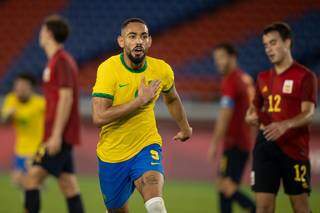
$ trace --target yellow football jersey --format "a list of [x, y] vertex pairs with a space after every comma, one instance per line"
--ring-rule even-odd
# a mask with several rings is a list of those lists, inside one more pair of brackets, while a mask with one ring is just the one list
[[13, 118], [13, 123], [16, 133], [15, 154], [21, 156], [26, 157], [30, 157], [36, 153], [38, 147], [41, 142], [43, 136], [44, 126], [44, 120], [45, 102], [44, 98], [38, 95], [32, 95], [28, 101], [24, 103], [19, 101], [15, 94], [9, 93], [5, 98], [2, 110], [2, 115], [6, 117], [6, 113], [12, 109], [15, 111]]
[[157, 59], [150, 57], [146, 57], [146, 63], [140, 70], [134, 70], [126, 65], [122, 54], [111, 57], [102, 63], [98, 68], [96, 82], [94, 86], [92, 95], [96, 97], [108, 98], [113, 100], [113, 106], [125, 104], [137, 97], [142, 76], [144, 76], [147, 82], [154, 80], [161, 80], [161, 87], [154, 101], [147, 104], [134, 113], [126, 117], [113, 122], [102, 127], [100, 133], [100, 138], [97, 147], [97, 156], [103, 161], [113, 163], [125, 161], [133, 157], [145, 147], [154, 143], [162, 145], [162, 140], [157, 130], [155, 117], [153, 109], [161, 91], [166, 92], [170, 91], [174, 83], [174, 75], [170, 66], [162, 60]]

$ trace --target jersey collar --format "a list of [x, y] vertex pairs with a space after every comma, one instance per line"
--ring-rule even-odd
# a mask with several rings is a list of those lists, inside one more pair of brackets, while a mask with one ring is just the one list
[[123, 53], [122, 54], [121, 52], [120, 57], [121, 62], [126, 69], [131, 72], [136, 73], [140, 73], [145, 71], [147, 67], [147, 61], [145, 61], [145, 64], [139, 69], [133, 69], [131, 68], [125, 63]]
[[296, 64], [297, 62], [294, 60], [292, 64], [285, 70], [281, 73], [279, 74], [278, 75], [275, 69], [275, 67], [272, 68], [272, 72], [277, 76], [281, 76], [285, 73], [287, 73], [287, 71], [291, 70]]

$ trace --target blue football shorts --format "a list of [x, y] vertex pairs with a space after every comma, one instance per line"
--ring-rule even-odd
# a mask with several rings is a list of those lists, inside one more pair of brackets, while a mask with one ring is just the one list
[[137, 155], [130, 159], [126, 161], [118, 163], [113, 163], [103, 162], [98, 157], [99, 177], [100, 183], [100, 187], [103, 197], [104, 202], [107, 208], [112, 209], [121, 208], [127, 201], [133, 192], [135, 188], [134, 181], [141, 177], [145, 173], [148, 171], [157, 171], [164, 174], [162, 162], [162, 150], [159, 144], [153, 144], [146, 147], [140, 151]]

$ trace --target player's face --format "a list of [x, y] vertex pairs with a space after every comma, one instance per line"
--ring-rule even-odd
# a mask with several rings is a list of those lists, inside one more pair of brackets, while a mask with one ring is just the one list
[[39, 45], [42, 47], [44, 47], [48, 40], [50, 36], [50, 32], [49, 31], [45, 25], [42, 25], [39, 35]]
[[14, 83], [14, 92], [17, 96], [19, 99], [23, 101], [28, 99], [32, 93], [32, 86], [30, 82], [24, 79], [16, 79]]
[[263, 35], [263, 42], [266, 54], [272, 64], [277, 64], [281, 63], [284, 59], [290, 52], [290, 40], [288, 39], [285, 41], [283, 40], [278, 32], [274, 31]]
[[147, 26], [141, 23], [129, 23], [126, 27], [122, 32], [121, 36], [118, 39], [118, 40], [120, 47], [124, 49], [125, 53], [134, 64], [140, 64], [144, 59], [151, 45], [151, 38], [149, 34]]
[[224, 49], [215, 49], [213, 53], [213, 57], [215, 64], [215, 65], [217, 69], [220, 74], [226, 74], [228, 71], [230, 67], [231, 60], [233, 60], [233, 57], [228, 54]]

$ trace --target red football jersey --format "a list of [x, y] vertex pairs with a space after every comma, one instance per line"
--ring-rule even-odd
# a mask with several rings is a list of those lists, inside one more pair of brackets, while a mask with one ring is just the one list
[[78, 69], [76, 64], [72, 56], [63, 49], [59, 49], [49, 61], [45, 70], [43, 74], [43, 89], [46, 102], [45, 127], [44, 142], [51, 136], [52, 130], [54, 123], [58, 101], [59, 95], [59, 89], [65, 87], [72, 88], [73, 92], [73, 99], [72, 106], [69, 118], [66, 124], [63, 135], [63, 140], [67, 143], [71, 145], [79, 144], [80, 142], [79, 138], [80, 130], [80, 119], [78, 105]]
[[247, 74], [240, 70], [236, 70], [224, 77], [221, 86], [221, 103], [222, 107], [227, 105], [228, 107], [232, 107], [234, 110], [225, 136], [224, 143], [224, 149], [228, 149], [236, 147], [242, 150], [247, 151], [251, 150], [251, 129], [245, 121], [245, 115], [250, 103], [250, 96], [253, 89], [254, 91], [251, 77]]
[[[259, 73], [257, 80], [256, 91], [256, 95], [254, 100], [254, 104], [258, 110], [258, 114], [260, 122], [265, 125], [275, 122], [291, 119], [301, 113], [301, 103], [305, 101], [316, 103], [317, 95], [317, 82], [315, 74], [296, 62], [294, 62], [287, 70], [280, 74], [277, 74], [274, 69]], [[283, 152], [294, 159], [301, 160], [307, 160], [309, 152], [309, 130], [308, 126], [301, 127], [288, 130], [284, 135], [279, 138], [276, 142]]]

